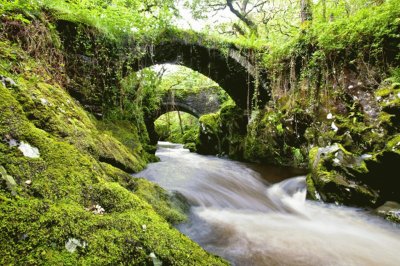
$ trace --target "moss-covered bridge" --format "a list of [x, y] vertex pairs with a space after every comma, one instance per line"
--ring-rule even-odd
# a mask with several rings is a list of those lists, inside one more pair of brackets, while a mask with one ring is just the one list
[[[238, 106], [244, 110], [249, 110], [256, 101], [260, 107], [269, 99], [268, 82], [267, 74], [256, 67], [256, 59], [252, 56], [255, 52], [228, 42], [212, 40], [199, 33], [191, 33], [180, 31], [167, 31], [160, 35], [156, 40], [152, 39], [147, 43], [143, 41], [139, 44], [134, 41], [125, 41], [124, 48], [117, 52], [118, 48], [111, 42], [109, 57], [115, 57], [115, 62], [110, 62], [99, 57], [96, 48], [98, 35], [93, 35], [91, 39], [79, 40], [83, 36], [76, 24], [62, 20], [57, 22], [57, 30], [62, 33], [63, 41], [66, 50], [71, 52], [67, 55], [67, 64], [70, 78], [85, 73], [85, 66], [93, 71], [97, 65], [99, 71], [112, 69], [123, 65], [122, 75], [127, 76], [133, 71], [138, 71], [154, 65], [168, 63], [187, 67], [204, 75], [219, 84], [222, 89], [226, 91]], [[104, 82], [109, 82], [117, 79], [117, 74], [111, 73], [109, 77], [104, 74]], [[104, 104], [110, 97], [102, 95], [99, 104]], [[82, 95], [82, 88], [72, 88], [77, 93]], [[89, 92], [88, 97], [92, 98], [93, 92]], [[98, 90], [93, 93], [102, 93]], [[77, 43], [85, 43], [77, 46]], [[93, 75], [93, 72], [87, 74]]]
[[225, 90], [238, 106], [244, 110], [251, 108], [254, 103], [254, 95], [257, 95], [258, 104], [261, 106], [267, 101], [269, 97], [267, 76], [265, 72], [260, 72], [255, 65], [255, 61], [251, 56], [251, 51], [242, 48], [230, 43], [218, 43], [212, 44], [204, 40], [201, 34], [195, 35], [181, 32], [176, 34], [166, 33], [156, 44], [147, 46], [146, 53], [134, 67], [136, 70], [158, 64], [163, 64], [167, 63], [181, 65], [187, 67], [204, 75], [219, 84], [220, 87]]

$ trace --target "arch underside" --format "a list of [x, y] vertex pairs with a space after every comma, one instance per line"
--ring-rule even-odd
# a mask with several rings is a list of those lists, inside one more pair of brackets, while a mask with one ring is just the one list
[[202, 114], [202, 113], [191, 106], [184, 103], [178, 102], [163, 102], [154, 117], [155, 119], [153, 120], [155, 120], [162, 115], [169, 112], [174, 111], [180, 111], [188, 113], [192, 115], [197, 118], [199, 118]]

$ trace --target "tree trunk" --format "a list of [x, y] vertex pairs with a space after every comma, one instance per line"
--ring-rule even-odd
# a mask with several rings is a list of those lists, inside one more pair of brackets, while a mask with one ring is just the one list
[[184, 133], [182, 122], [182, 121], [181, 117], [180, 112], [181, 111], [177, 110], [179, 121], [181, 131], [182, 137]]
[[301, 2], [301, 22], [311, 21], [312, 19], [312, 14], [311, 9], [310, 0], [300, 0]]

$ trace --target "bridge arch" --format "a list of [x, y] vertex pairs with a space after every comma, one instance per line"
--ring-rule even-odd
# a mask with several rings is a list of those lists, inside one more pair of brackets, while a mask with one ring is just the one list
[[197, 110], [193, 107], [183, 102], [174, 102], [170, 101], [168, 102], [162, 102], [160, 108], [157, 113], [155, 117], [157, 118], [162, 115], [168, 112], [173, 111], [180, 111], [188, 113], [192, 115], [197, 118], [204, 114], [201, 111]]
[[224, 44], [229, 47], [222, 48], [212, 47], [208, 45], [203, 45], [200, 40], [194, 41], [184, 37], [172, 35], [164, 37], [164, 41], [158, 42], [157, 44], [147, 46], [145, 56], [141, 58], [138, 64], [131, 66], [135, 71], [158, 64], [174, 64], [184, 66], [200, 73], [219, 84], [220, 87], [225, 90], [234, 101], [238, 107], [246, 110], [252, 107], [252, 99], [255, 92], [258, 96], [258, 102], [259, 106], [263, 106], [269, 98], [268, 88], [268, 81], [266, 73], [261, 72], [254, 66], [254, 62], [246, 55], [246, 52], [241, 51], [232, 44]]
[[[122, 73], [110, 72], [105, 82], [110, 82], [110, 87], [118, 75], [127, 76], [133, 71], [137, 71], [158, 64], [170, 63], [185, 66], [206, 76], [215, 82], [230, 95], [238, 107], [244, 110], [252, 109], [253, 95], [257, 95], [258, 106], [262, 106], [270, 99], [268, 75], [262, 68], [256, 67], [256, 61], [251, 50], [226, 41], [210, 41], [208, 37], [199, 33], [181, 31], [174, 29], [166, 30], [157, 36], [149, 36], [148, 41], [143, 38], [139, 43], [129, 37], [123, 43], [123, 53], [115, 53], [111, 52], [115, 46], [110, 42], [108, 47], [110, 51], [109, 58], [112, 62], [107, 61], [103, 62], [87, 51], [85, 47], [76, 47], [75, 42], [81, 37], [77, 23], [59, 19], [56, 23], [57, 29], [60, 33], [67, 54], [66, 59], [73, 63], [67, 69], [68, 75], [73, 78], [81, 75], [80, 71], [86, 74], [86, 66], [90, 64], [90, 68], [97, 64], [118, 69], [122, 60]], [[95, 109], [99, 109], [103, 100], [92, 99], [80, 91], [80, 86], [72, 86], [68, 89], [83, 101]], [[86, 41], [96, 48], [95, 37], [90, 35]], [[98, 84], [100, 89], [103, 84]]]
[[151, 143], [155, 144], [158, 139], [158, 136], [156, 132], [154, 122], [162, 115], [169, 112], [174, 111], [181, 111], [192, 115], [197, 118], [205, 114], [217, 112], [220, 109], [222, 102], [217, 92], [222, 89], [218, 87], [209, 87], [202, 90], [194, 91], [187, 90], [185, 94], [176, 95], [173, 90], [165, 91], [163, 95], [158, 109], [156, 110], [145, 119], [146, 126], [150, 139]]

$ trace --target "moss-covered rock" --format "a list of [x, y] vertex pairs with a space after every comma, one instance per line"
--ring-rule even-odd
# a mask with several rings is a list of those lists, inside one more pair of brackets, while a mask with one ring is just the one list
[[267, 108], [254, 115], [248, 127], [248, 133], [245, 141], [245, 156], [246, 160], [270, 163], [281, 165], [286, 165], [305, 168], [308, 149], [308, 143], [306, 139], [307, 134], [311, 132], [306, 130], [310, 127], [310, 116], [305, 112], [299, 109], [289, 111], [277, 109]]
[[311, 172], [307, 177], [308, 197], [317, 200], [321, 199], [326, 202], [331, 202], [350, 205], [365, 206], [376, 206], [379, 196], [378, 191], [372, 189], [359, 177], [367, 174], [368, 170], [364, 161], [365, 157], [358, 157], [350, 153], [339, 144], [335, 143], [334, 145], [321, 148], [315, 147], [310, 152], [310, 166]]
[[185, 149], [188, 149], [192, 152], [196, 152], [197, 150], [196, 143], [192, 142], [188, 143], [187, 142], [184, 146]]
[[244, 141], [247, 130], [246, 131], [247, 123], [247, 118], [244, 114], [244, 111], [234, 104], [227, 102], [217, 113], [209, 114], [201, 116], [199, 120], [200, 124], [200, 130], [198, 142], [196, 144], [196, 148], [198, 152], [203, 154], [226, 155], [230, 157], [230, 158], [242, 160], [244, 151]]
[[[44, 264], [48, 265], [61, 264], [77, 264], [94, 265], [111, 264], [146, 265], [151, 263], [150, 253], [154, 252], [161, 261], [168, 265], [225, 265], [220, 259], [209, 255], [190, 240], [174, 229], [154, 212], [150, 206], [143, 202], [135, 208], [112, 214], [108, 213], [97, 215], [87, 211], [75, 202], [66, 199], [57, 203], [45, 200], [33, 199], [13, 199], [8, 201], [1, 200], [0, 209], [1, 226], [0, 241], [2, 247], [0, 263], [4, 265], [11, 264]], [[66, 244], [71, 237], [86, 244], [71, 254], [66, 248]]]
[[151, 205], [152, 205], [156, 212], [163, 217], [170, 223], [175, 224], [188, 220], [185, 214], [188, 210], [188, 204], [183, 198], [176, 194], [167, 193], [166, 191], [156, 184], [148, 181], [148, 180], [140, 178], [134, 178], [137, 185], [136, 189], [134, 191], [135, 195], [139, 196], [140, 198], [144, 199]]
[[[173, 194], [169, 193], [156, 184], [142, 178], [135, 178], [125, 172], [106, 163], [100, 163], [107, 176], [107, 181], [115, 182], [121, 185], [125, 188], [141, 198], [145, 199], [155, 210], [160, 215], [172, 224], [176, 224], [180, 222], [186, 221], [187, 218], [185, 213], [188, 211], [188, 205], [184, 198], [177, 194]], [[92, 201], [93, 204], [98, 203]]]
[[[171, 222], [178, 222], [184, 219], [183, 211], [175, 207], [172, 196], [159, 187], [144, 180], [134, 179], [121, 169], [135, 171], [142, 169], [146, 162], [145, 152], [138, 141], [135, 127], [123, 131], [124, 123], [101, 125], [90, 115], [60, 86], [50, 80], [41, 62], [34, 60], [17, 46], [2, 40], [0, 54], [1, 74], [16, 80], [16, 86], [5, 86], [0, 83], [0, 227], [0, 265], [99, 265], [110, 264], [145, 265], [153, 263], [150, 253], [154, 253], [165, 265], [225, 265], [225, 261], [211, 255], [171, 226]], [[21, 142], [37, 149], [39, 156], [28, 156], [19, 149]], [[11, 58], [12, 50], [19, 58], [18, 62]], [[75, 250], [70, 248], [71, 243], [78, 243]], [[110, 163], [122, 169], [113, 167]], [[135, 132], [127, 133], [131, 129]]]
[[220, 122], [219, 113], [214, 113], [212, 114], [207, 114], [200, 117], [199, 120], [200, 125], [199, 140], [196, 146], [197, 151], [202, 154], [219, 154], [223, 151], [221, 146], [222, 144], [220, 133], [221, 135]]
[[[400, 92], [396, 84], [390, 85], [386, 84], [374, 92], [380, 110], [372, 119], [354, 108], [347, 116], [335, 115], [334, 120], [338, 129], [332, 135], [326, 138], [341, 144], [334, 144], [323, 148], [315, 147], [309, 153], [311, 174], [307, 175], [309, 198], [317, 199], [321, 198], [327, 201], [362, 206], [375, 206], [386, 201], [400, 201], [400, 193], [396, 190], [398, 179], [396, 174], [400, 159], [399, 149], [400, 145], [398, 115]], [[320, 139], [327, 136], [323, 130], [318, 134]], [[326, 144], [325, 140], [318, 144]]]
[[233, 104], [226, 104], [220, 109], [220, 114], [222, 137], [222, 149], [230, 158], [235, 159], [243, 160], [244, 156], [245, 141], [245, 136], [247, 132], [247, 118], [244, 114], [244, 111], [240, 108]]
[[387, 201], [381, 206], [375, 209], [375, 212], [379, 215], [390, 221], [398, 223], [400, 223], [400, 204], [396, 202], [391, 201]]

